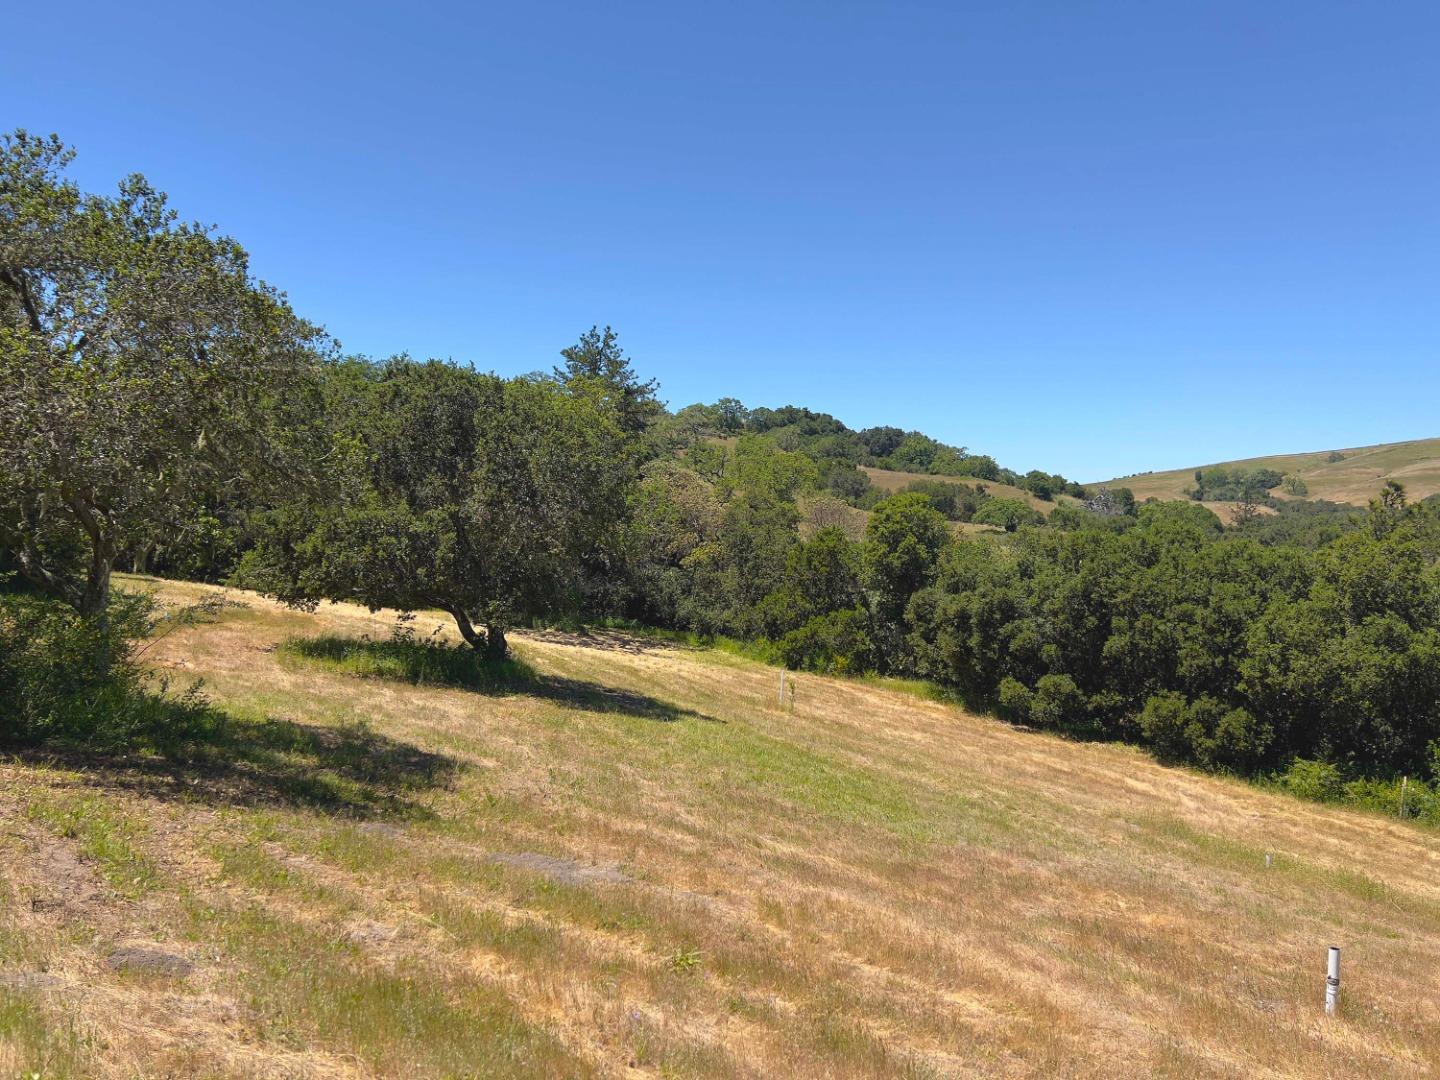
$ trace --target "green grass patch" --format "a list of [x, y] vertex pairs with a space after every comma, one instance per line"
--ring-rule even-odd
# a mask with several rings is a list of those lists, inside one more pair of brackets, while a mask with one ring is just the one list
[[0, 988], [0, 1041], [21, 1064], [18, 1080], [53, 1080], [90, 1074], [84, 1067], [87, 1043], [73, 1022], [68, 1020], [57, 1024], [27, 994]]
[[568, 1054], [553, 1037], [526, 1022], [500, 989], [422, 969], [391, 971], [372, 966], [358, 948], [319, 928], [306, 927], [255, 908], [236, 910], [199, 908], [192, 911], [197, 931], [207, 940], [218, 941], [245, 965], [239, 977], [265, 1039], [293, 1047], [319, 1046], [354, 1057], [378, 1075], [390, 1076], [454, 1076], [537, 1077], [589, 1075], [588, 1066]]
[[467, 646], [397, 634], [386, 640], [329, 634], [320, 636], [287, 638], [276, 649], [282, 658], [306, 662], [357, 677], [383, 679], [416, 685], [455, 686], [485, 692], [502, 692], [523, 690], [534, 681], [535, 674], [529, 666], [516, 659], [494, 660], [483, 657]]
[[1404, 893], [1359, 871], [1325, 867], [1278, 852], [1271, 852], [1271, 866], [1265, 867], [1266, 850], [1262, 847], [1225, 837], [1202, 832], [1176, 818], [1156, 817], [1136, 821], [1152, 840], [1174, 843], [1184, 848], [1188, 857], [1231, 870], [1261, 874], [1269, 874], [1327, 892], [1337, 892], [1359, 901], [1384, 905], [1391, 910], [1404, 912], [1432, 923], [1440, 922], [1440, 907], [1424, 897]]
[[113, 889], [127, 897], [137, 897], [155, 887], [158, 881], [157, 870], [136, 844], [144, 829], [97, 796], [48, 793], [32, 799], [27, 808], [27, 816], [33, 821], [40, 822], [57, 835], [77, 842], [82, 853], [95, 862]]

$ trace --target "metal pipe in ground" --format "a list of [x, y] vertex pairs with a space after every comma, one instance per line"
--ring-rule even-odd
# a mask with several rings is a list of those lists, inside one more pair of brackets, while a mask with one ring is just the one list
[[1340, 947], [1330, 946], [1328, 952], [1325, 1003], [1325, 1012], [1329, 1017], [1337, 1014], [1340, 989]]

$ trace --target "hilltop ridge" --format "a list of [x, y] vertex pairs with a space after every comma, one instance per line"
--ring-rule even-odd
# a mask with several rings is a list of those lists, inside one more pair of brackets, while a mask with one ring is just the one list
[[[1440, 437], [1337, 449], [1229, 460], [1179, 469], [1133, 474], [1105, 481], [1103, 485], [1128, 487], [1138, 499], [1187, 499], [1187, 490], [1193, 487], [1195, 471], [1219, 467], [1275, 470], [1303, 481], [1308, 499], [1364, 505], [1392, 479], [1403, 484], [1412, 501], [1440, 493]], [[1281, 489], [1272, 493], [1279, 498], [1293, 497]]]

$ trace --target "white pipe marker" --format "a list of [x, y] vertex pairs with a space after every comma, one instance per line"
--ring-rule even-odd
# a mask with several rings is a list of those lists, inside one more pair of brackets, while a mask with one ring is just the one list
[[1330, 946], [1328, 952], [1325, 1004], [1325, 1011], [1327, 1015], [1334, 1016], [1337, 1012], [1340, 988], [1340, 947]]

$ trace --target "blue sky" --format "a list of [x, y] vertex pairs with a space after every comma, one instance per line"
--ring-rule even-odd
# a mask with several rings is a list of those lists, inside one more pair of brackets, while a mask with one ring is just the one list
[[255, 269], [355, 352], [450, 357], [507, 374], [543, 368], [588, 325], [609, 322], [673, 406], [733, 394], [752, 404], [798, 403], [834, 413], [855, 427], [886, 422], [919, 429], [1025, 469], [1038, 466], [1087, 480], [1240, 456], [1440, 435], [1440, 7], [1432, 3], [1067, 3], [387, 4], [70, 4], [33, 8], [0, 39], [0, 124], [60, 133], [80, 151], [74, 174], [92, 189], [139, 170], [169, 192], [182, 215], [215, 222], [249, 248]]

